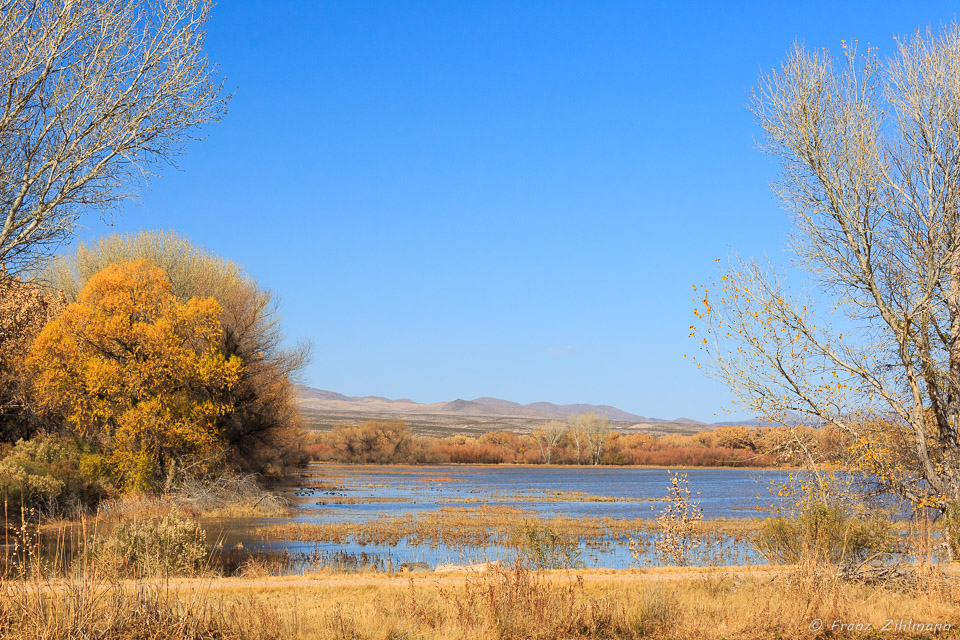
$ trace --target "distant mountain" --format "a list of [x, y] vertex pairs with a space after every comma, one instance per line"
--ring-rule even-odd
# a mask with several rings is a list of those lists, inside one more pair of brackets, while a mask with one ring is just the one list
[[560, 405], [547, 402], [537, 402], [526, 405], [498, 398], [482, 397], [472, 400], [458, 399], [446, 402], [423, 404], [406, 399], [394, 400], [378, 396], [352, 397], [335, 392], [307, 387], [299, 387], [300, 404], [314, 412], [329, 411], [339, 413], [354, 411], [365, 413], [403, 414], [407, 413], [428, 414], [458, 414], [474, 416], [506, 416], [547, 419], [552, 418], [564, 419], [568, 416], [590, 412], [605, 416], [610, 420], [635, 423], [668, 422], [663, 420], [647, 418], [607, 405], [578, 404]]
[[483, 405], [501, 408], [520, 408], [524, 406], [515, 402], [514, 402], [496, 398], [485, 397], [481, 397], [473, 400], [472, 402]]
[[436, 435], [449, 435], [453, 433], [481, 433], [492, 430], [529, 431], [538, 427], [546, 420], [555, 419], [565, 420], [569, 416], [590, 412], [607, 417], [619, 431], [635, 433], [661, 434], [690, 434], [726, 425], [765, 426], [770, 423], [756, 418], [730, 422], [710, 424], [683, 417], [673, 420], [645, 417], [607, 405], [579, 404], [556, 404], [548, 402], [520, 403], [492, 397], [481, 397], [470, 400], [459, 398], [451, 401], [432, 403], [418, 403], [408, 399], [391, 399], [379, 396], [352, 397], [340, 393], [303, 386], [298, 388], [301, 409], [309, 424], [316, 428], [329, 428], [341, 423], [374, 419], [402, 419], [418, 432]]
[[301, 400], [307, 399], [310, 400], [336, 400], [349, 401], [351, 398], [342, 394], [330, 391], [322, 390], [304, 386], [298, 386], [298, 395]]
[[563, 405], [558, 405], [546, 402], [537, 402], [526, 405], [526, 407], [553, 414], [564, 416], [574, 415], [591, 412], [600, 415], [604, 415], [609, 419], [614, 420], [638, 422], [662, 422], [662, 420], [652, 419], [629, 413], [608, 405], [573, 404]]
[[672, 420], [672, 422], [677, 423], [683, 424], [698, 425], [706, 425], [709, 423], [706, 423], [683, 417]]

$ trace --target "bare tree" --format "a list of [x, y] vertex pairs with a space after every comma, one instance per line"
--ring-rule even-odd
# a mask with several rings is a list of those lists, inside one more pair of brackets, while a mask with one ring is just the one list
[[539, 448], [544, 464], [550, 464], [553, 450], [567, 431], [567, 427], [565, 423], [559, 420], [550, 420], [537, 429], [532, 434]]
[[573, 416], [569, 419], [574, 426], [574, 433], [582, 435], [586, 443], [592, 464], [599, 465], [601, 460], [604, 446], [610, 431], [608, 418], [591, 412]]
[[578, 421], [577, 416], [571, 415], [567, 417], [567, 431], [569, 439], [573, 442], [576, 452], [576, 462], [578, 465], [582, 464], [582, 449], [587, 440], [581, 426]]
[[874, 49], [843, 42], [840, 58], [794, 46], [780, 68], [763, 77], [753, 96], [753, 110], [765, 134], [764, 149], [778, 159], [783, 172], [774, 187], [795, 219], [795, 252], [810, 294], [801, 296], [768, 266], [735, 258], [717, 282], [699, 292], [702, 347], [710, 370], [736, 388], [748, 405], [786, 423], [833, 424], [846, 433], [860, 466], [916, 507], [932, 507], [946, 514], [960, 499], [958, 424], [960, 417], [960, 56], [960, 27], [954, 24], [938, 32], [919, 32], [897, 43], [893, 56], [882, 61]]
[[170, 161], [203, 123], [220, 119], [226, 107], [220, 84], [203, 51], [204, 31], [211, 0], [0, 0], [0, 260], [11, 273], [31, 267], [36, 259], [71, 235], [78, 217], [91, 208], [104, 210], [143, 186], [158, 162]]

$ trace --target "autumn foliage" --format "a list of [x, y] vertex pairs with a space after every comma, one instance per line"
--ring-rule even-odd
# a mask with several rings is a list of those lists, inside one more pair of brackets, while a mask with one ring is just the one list
[[279, 303], [273, 293], [262, 287], [241, 265], [198, 246], [176, 232], [142, 231], [135, 234], [114, 234], [90, 243], [81, 242], [72, 250], [55, 258], [44, 271], [43, 278], [53, 291], [62, 291], [68, 302], [76, 301], [83, 288], [95, 274], [112, 264], [147, 259], [163, 269], [169, 279], [174, 295], [183, 300], [194, 298], [214, 298], [221, 307], [219, 348], [225, 355], [238, 357], [244, 363], [240, 379], [229, 391], [230, 411], [221, 417], [220, 423], [228, 452], [227, 463], [237, 469], [267, 474], [278, 474], [284, 466], [298, 462], [302, 426], [294, 380], [309, 359], [309, 344], [302, 342], [291, 347], [286, 345], [280, 323]]
[[[444, 437], [421, 436], [413, 433], [405, 423], [399, 420], [382, 421], [371, 420], [355, 424], [343, 423], [326, 432], [315, 432], [309, 436], [306, 452], [314, 460], [353, 463], [406, 463], [539, 464], [593, 464], [592, 458], [584, 456], [576, 441], [584, 437], [574, 430], [584, 421], [570, 420], [548, 452], [539, 443], [543, 436], [539, 429], [529, 434], [504, 431], [493, 431], [476, 436], [461, 434]], [[704, 467], [765, 467], [797, 464], [801, 461], [792, 432], [777, 428], [720, 427], [714, 430], [688, 435], [654, 435], [608, 431], [599, 445], [599, 464]], [[839, 459], [843, 451], [843, 443], [834, 441], [828, 429], [800, 429], [805, 450], [815, 450], [832, 459]]]
[[35, 434], [41, 425], [29, 402], [27, 391], [29, 383], [26, 377], [23, 362], [32, 343], [45, 324], [58, 314], [63, 308], [64, 304], [59, 296], [46, 293], [42, 288], [6, 275], [0, 269], [0, 442], [12, 443], [21, 438], [27, 438]]
[[91, 277], [75, 302], [43, 329], [30, 352], [27, 364], [32, 373], [35, 402], [43, 413], [60, 417], [70, 432], [95, 444], [103, 453], [103, 462], [119, 487], [130, 490], [155, 490], [183, 464], [200, 468], [213, 462], [224, 452], [218, 422], [231, 408], [225, 397], [241, 376], [243, 365], [239, 358], [225, 356], [218, 347], [221, 336], [220, 305], [213, 298], [193, 298], [183, 301], [174, 296], [167, 275], [150, 261], [142, 260], [111, 265]]

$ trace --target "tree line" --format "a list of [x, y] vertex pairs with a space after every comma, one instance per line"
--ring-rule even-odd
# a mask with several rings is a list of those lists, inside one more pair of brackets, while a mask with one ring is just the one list
[[621, 432], [611, 429], [605, 418], [591, 414], [581, 414], [564, 421], [551, 419], [529, 433], [493, 431], [478, 436], [460, 435], [441, 437], [416, 435], [403, 420], [371, 420], [352, 424], [344, 423], [324, 432], [312, 432], [306, 436], [305, 452], [311, 460], [363, 464], [430, 464], [453, 463], [500, 464], [619, 465], [735, 467], [801, 466], [812, 452], [823, 463], [844, 464], [849, 455], [849, 443], [842, 433], [829, 427], [764, 427], [724, 426], [690, 435], [656, 435]]

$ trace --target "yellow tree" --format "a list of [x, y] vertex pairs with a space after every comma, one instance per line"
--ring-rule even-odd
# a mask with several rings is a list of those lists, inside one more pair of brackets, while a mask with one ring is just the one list
[[765, 415], [791, 423], [786, 416], [835, 427], [852, 443], [851, 450], [883, 486], [919, 508], [930, 507], [949, 515], [960, 502], [960, 125], [960, 26], [950, 25], [937, 34], [929, 30], [898, 42], [889, 60], [880, 59], [875, 49], [858, 50], [856, 44], [841, 42], [842, 56], [795, 46], [780, 68], [763, 77], [753, 96], [753, 110], [764, 132], [763, 147], [780, 162], [781, 175], [774, 188], [794, 217], [796, 262], [812, 286], [811, 295], [801, 296], [784, 285], [784, 279], [756, 262], [736, 260], [714, 285], [698, 291], [699, 338], [707, 355], [706, 366], [740, 392], [740, 397]]
[[175, 295], [184, 300], [194, 297], [212, 297], [221, 304], [221, 352], [241, 358], [244, 365], [241, 381], [231, 390], [232, 411], [223, 417], [221, 424], [229, 452], [229, 464], [238, 468], [265, 473], [275, 472], [287, 462], [297, 457], [302, 425], [294, 381], [309, 359], [309, 346], [303, 343], [288, 349], [284, 344], [278, 300], [239, 265], [197, 246], [176, 232], [142, 231], [135, 234], [105, 236], [90, 244], [80, 242], [72, 251], [60, 255], [39, 275], [52, 292], [62, 291], [68, 303], [74, 302], [91, 276], [111, 264], [142, 259], [151, 260], [166, 272]]
[[105, 461], [124, 490], [155, 490], [164, 479], [172, 477], [178, 466], [204, 464], [216, 459], [222, 444], [217, 422], [230, 405], [223, 398], [242, 374], [242, 363], [236, 356], [226, 357], [220, 350], [220, 305], [212, 298], [193, 298], [184, 302], [174, 296], [166, 273], [147, 260], [114, 264], [92, 276], [76, 301], [39, 334], [27, 361], [34, 374], [34, 396], [41, 410], [60, 416], [71, 431], [101, 447]]

